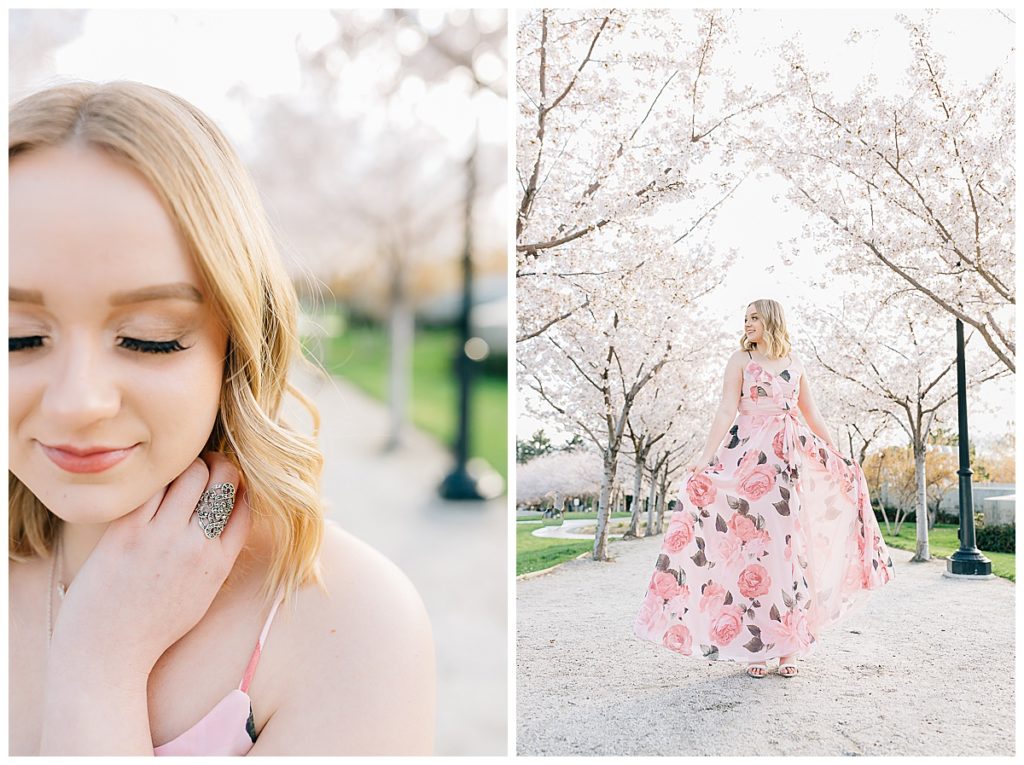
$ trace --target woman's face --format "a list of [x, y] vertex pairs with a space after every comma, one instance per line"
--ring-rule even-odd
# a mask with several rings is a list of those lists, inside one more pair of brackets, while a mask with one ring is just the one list
[[760, 343], [763, 337], [764, 325], [761, 317], [754, 305], [750, 305], [747, 309], [745, 320], [745, 326], [746, 340], [749, 342], [755, 342]]
[[184, 242], [153, 188], [140, 174], [95, 148], [65, 146], [36, 150], [15, 158], [10, 166], [9, 469], [55, 514], [70, 523], [101, 523], [115, 519], [138, 507], [178, 476], [201, 452], [216, 421], [227, 338]]

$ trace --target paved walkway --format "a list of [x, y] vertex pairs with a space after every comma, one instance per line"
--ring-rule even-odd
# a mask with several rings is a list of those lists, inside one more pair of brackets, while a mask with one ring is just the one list
[[[320, 445], [325, 457], [322, 490], [330, 517], [393, 560], [418, 588], [430, 616], [436, 648], [438, 678], [436, 747], [437, 755], [507, 755], [508, 642], [507, 609], [508, 576], [507, 555], [508, 500], [506, 496], [486, 502], [451, 502], [440, 499], [435, 489], [454, 464], [447, 449], [431, 437], [411, 429], [404, 447], [395, 453], [383, 453], [388, 424], [387, 409], [343, 380], [320, 381], [302, 371], [296, 375], [296, 383], [319, 407], [321, 419]], [[288, 408], [292, 425], [308, 432], [308, 415], [293, 405]]]
[[1005, 580], [963, 581], [942, 577], [945, 561], [910, 564], [911, 552], [892, 549], [896, 579], [870, 595], [864, 607], [824, 634], [817, 652], [802, 663], [799, 677], [750, 679], [736, 663], [683, 657], [632, 635], [632, 625], [660, 548], [662, 536], [612, 543], [613, 563], [598, 563], [587, 557], [569, 562], [545, 575], [517, 582], [517, 755], [1015, 755], [1014, 584]]
[[[597, 520], [575, 519], [576, 520], [564, 520], [561, 525], [544, 526], [531, 532], [534, 536], [549, 538], [576, 539], [594, 541], [594, 536], [593, 530], [589, 533], [579, 533], [573, 530], [589, 527], [594, 528]], [[622, 533], [609, 533], [609, 539], [622, 537]]]

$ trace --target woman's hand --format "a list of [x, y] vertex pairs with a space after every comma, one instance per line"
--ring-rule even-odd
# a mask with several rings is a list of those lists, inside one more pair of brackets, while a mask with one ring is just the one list
[[[138, 508], [110, 523], [68, 590], [54, 626], [52, 649], [89, 664], [93, 672], [123, 678], [147, 675], [163, 653], [201, 620], [227, 577], [247, 537], [251, 523], [250, 511], [237, 469], [221, 454], [205, 453], [171, 483]], [[194, 510], [203, 492], [213, 484], [230, 483], [236, 486], [235, 506], [220, 538], [208, 539], [199, 526]]]
[[691, 474], [690, 477], [698, 472], [700, 472], [708, 467], [710, 462], [710, 458], [702, 458], [688, 464], [685, 469], [685, 472]]

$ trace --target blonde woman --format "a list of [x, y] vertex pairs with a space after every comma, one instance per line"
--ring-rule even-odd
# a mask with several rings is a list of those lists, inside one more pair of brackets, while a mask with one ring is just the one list
[[816, 406], [804, 365], [793, 355], [781, 304], [764, 298], [747, 306], [739, 349], [728, 359], [719, 406], [705, 446], [697, 461], [688, 466], [686, 488], [666, 530], [664, 542], [633, 628], [636, 635], [687, 656], [745, 662], [750, 677], [764, 678], [769, 660], [778, 659], [778, 674], [793, 678], [798, 672], [796, 660], [812, 653], [820, 641], [821, 631], [845, 615], [865, 591], [879, 587], [893, 578], [893, 565], [870, 506], [866, 481], [860, 466], [839, 453]]
[[298, 359], [296, 297], [274, 247], [255, 189], [227, 140], [201, 112], [171, 93], [136, 83], [60, 85], [16, 103], [10, 115], [9, 487], [10, 754], [226, 754], [299, 755], [431, 753], [434, 718], [434, 648], [422, 601], [402, 572], [375, 550], [324, 519], [318, 491], [322, 459], [314, 440], [288, 427], [279, 414], [286, 393], [299, 397], [319, 428], [316, 410], [287, 381], [289, 365]]

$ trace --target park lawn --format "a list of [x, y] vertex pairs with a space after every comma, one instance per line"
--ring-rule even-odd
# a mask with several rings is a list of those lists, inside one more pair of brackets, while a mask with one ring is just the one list
[[516, 576], [545, 569], [576, 557], [582, 553], [593, 549], [593, 542], [586, 540], [547, 539], [533, 536], [532, 531], [543, 526], [554, 526], [561, 525], [561, 519], [544, 519], [542, 523], [530, 523], [516, 524]]
[[[948, 524], [936, 524], [929, 532], [929, 550], [933, 557], [947, 558], [960, 547], [956, 525]], [[912, 524], [903, 523], [898, 536], [886, 532], [883, 522], [880, 527], [887, 545], [900, 549], [912, 551], [916, 548], [916, 527]], [[986, 557], [992, 561], [993, 574], [1015, 582], [1015, 554], [1007, 553], [983, 551]]]
[[[533, 536], [532, 532], [542, 526], [561, 525], [563, 519], [543, 519], [543, 523], [516, 523], [516, 576], [545, 569], [574, 558], [585, 552], [593, 549], [593, 540], [585, 540], [547, 539]], [[596, 512], [565, 513], [565, 519], [596, 519]], [[530, 519], [541, 519], [541, 512], [517, 515], [517, 520]], [[629, 517], [630, 513], [613, 513], [614, 518]]]
[[[437, 438], [449, 447], [453, 446], [457, 425], [457, 380], [453, 371], [453, 357], [457, 342], [456, 330], [449, 328], [417, 328], [412, 353], [412, 388], [410, 398], [410, 416], [414, 425]], [[388, 341], [384, 327], [349, 325], [340, 336], [332, 338], [326, 347], [324, 365], [331, 373], [345, 378], [373, 397], [383, 402], [387, 401]], [[470, 457], [483, 457], [507, 481], [507, 377], [481, 373], [478, 369], [474, 377], [471, 402]]]

